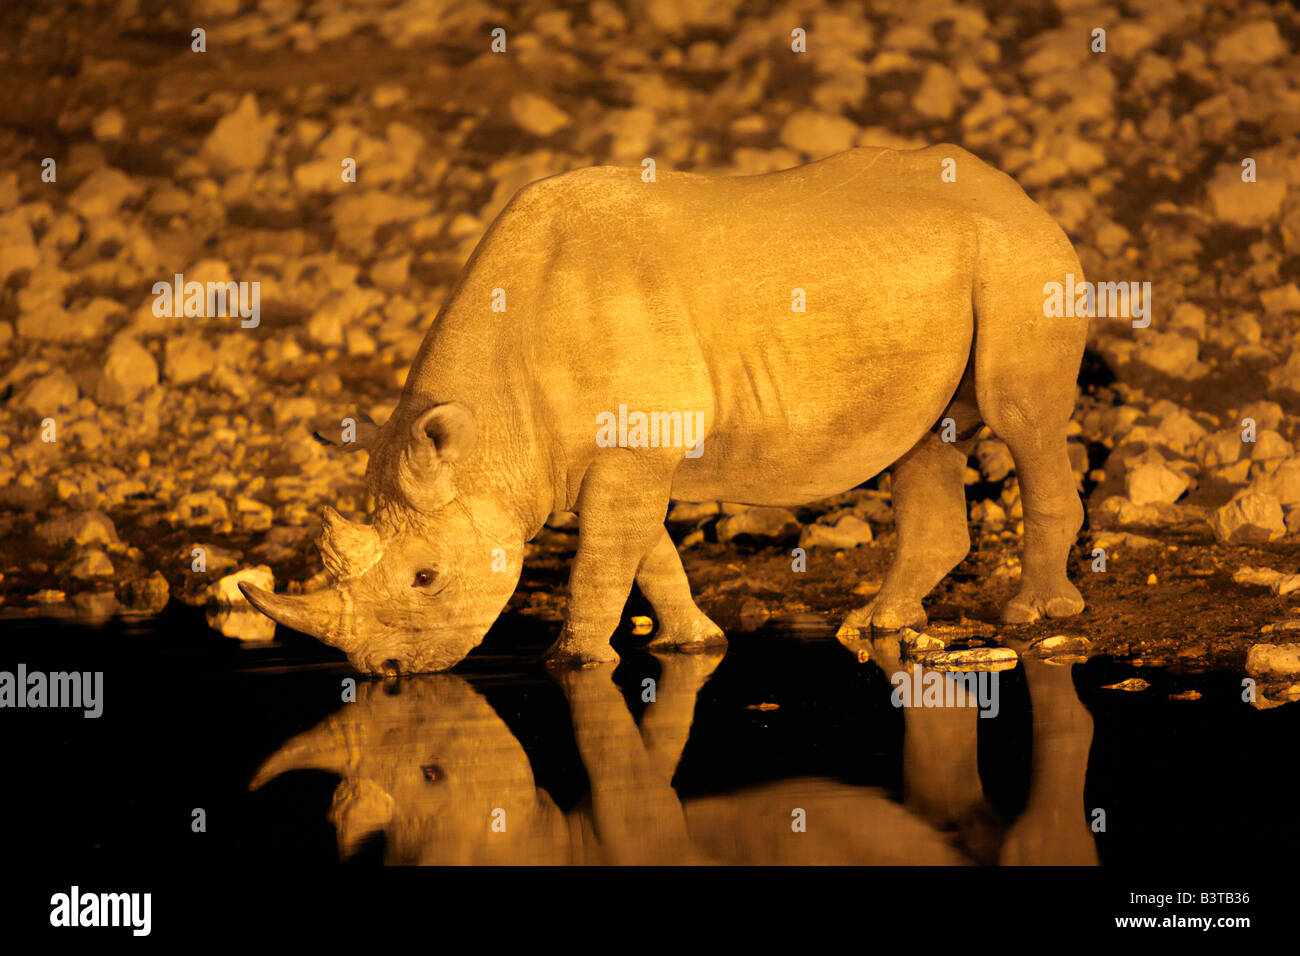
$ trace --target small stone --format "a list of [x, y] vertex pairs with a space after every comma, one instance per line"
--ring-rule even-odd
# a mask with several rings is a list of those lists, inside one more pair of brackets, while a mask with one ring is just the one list
[[125, 131], [125, 118], [119, 109], [110, 108], [99, 114], [92, 123], [92, 134], [97, 141], [114, 141], [120, 139]]
[[16, 403], [18, 407], [43, 417], [52, 413], [72, 408], [76, 403], [79, 396], [79, 390], [74, 380], [69, 376], [61, 372], [52, 372], [33, 381]]
[[1190, 483], [1184, 474], [1163, 464], [1146, 463], [1128, 471], [1125, 477], [1125, 485], [1128, 498], [1136, 504], [1141, 505], [1156, 503], [1174, 503], [1187, 489]]
[[1250, 456], [1252, 460], [1261, 461], [1280, 459], [1290, 459], [1294, 454], [1294, 450], [1289, 442], [1279, 433], [1270, 429], [1266, 429], [1258, 433], [1255, 441], [1251, 446]]
[[216, 351], [197, 333], [180, 335], [167, 341], [164, 350], [164, 374], [171, 385], [183, 385], [195, 382], [210, 372], [216, 363]]
[[122, 171], [103, 165], [88, 176], [69, 197], [68, 205], [86, 220], [116, 215], [123, 205], [136, 199], [143, 194], [144, 187]]
[[1157, 546], [1161, 543], [1156, 539], [1127, 532], [1109, 531], [1099, 533], [1093, 537], [1093, 547], [1108, 551], [1123, 549], [1132, 549], [1139, 550]]
[[102, 373], [96, 392], [97, 400], [103, 404], [124, 407], [136, 400], [143, 392], [158, 383], [159, 375], [157, 365], [150, 352], [136, 340], [127, 336], [118, 336], [104, 356]]
[[1001, 481], [1014, 470], [1015, 462], [1008, 446], [999, 439], [991, 438], [978, 441], [974, 454], [979, 463], [980, 472], [986, 480], [993, 482]]
[[10, 276], [24, 270], [35, 269], [40, 261], [40, 255], [27, 219], [20, 210], [16, 210], [0, 216], [0, 284], [6, 283]]
[[205, 526], [225, 520], [228, 516], [228, 510], [224, 501], [216, 492], [209, 489], [185, 494], [176, 504], [177, 518], [186, 525]]
[[793, 513], [787, 509], [776, 507], [753, 507], [725, 517], [717, 525], [718, 540], [725, 542], [740, 538], [752, 538], [778, 540], [792, 537], [800, 531], [799, 522]]
[[1215, 511], [1209, 519], [1210, 526], [1219, 542], [1237, 544], [1260, 544], [1275, 540], [1287, 534], [1281, 503], [1272, 495], [1247, 489], [1235, 496], [1231, 501]]
[[1255, 644], [1249, 648], [1245, 670], [1253, 676], [1265, 678], [1290, 678], [1300, 674], [1300, 643], [1286, 644]]
[[269, 565], [260, 565], [241, 569], [231, 574], [225, 575], [209, 587], [209, 595], [219, 606], [253, 609], [237, 586], [241, 583], [247, 583], [268, 591], [274, 591], [274, 577]]
[[1267, 315], [1282, 315], [1290, 313], [1300, 312], [1300, 286], [1293, 282], [1285, 285], [1266, 290], [1260, 293], [1261, 303]]
[[1207, 194], [1213, 215], [1218, 221], [1245, 228], [1266, 226], [1278, 216], [1287, 191], [1286, 179], [1277, 175], [1267, 175], [1254, 182], [1242, 182], [1242, 166], [1229, 163], [1218, 166], [1214, 177], [1207, 183]]
[[870, 523], [851, 513], [840, 516], [834, 523], [818, 523], [805, 526], [800, 536], [799, 546], [803, 548], [824, 547], [839, 549], [849, 549], [871, 543], [873, 538]]
[[1113, 684], [1103, 686], [1102, 689], [1118, 690], [1129, 692], [1139, 692], [1148, 689], [1150, 685], [1147, 681], [1141, 678], [1130, 678]]
[[160, 572], [156, 571], [146, 577], [135, 579], [125, 583], [121, 588], [121, 601], [131, 612], [148, 615], [160, 613], [166, 606], [170, 598], [170, 588], [166, 579]]
[[1262, 19], [1246, 25], [1218, 39], [1213, 48], [1212, 59], [1216, 66], [1260, 66], [1286, 55], [1287, 49], [1276, 24], [1271, 19]]
[[1276, 497], [1285, 508], [1300, 505], [1300, 458], [1289, 458], [1274, 465], [1263, 466], [1266, 470], [1257, 477], [1251, 486], [1255, 490]]
[[63, 548], [69, 545], [116, 545], [120, 542], [112, 520], [101, 511], [86, 511], [79, 513], [59, 516], [36, 526], [35, 534], [47, 547]]
[[1010, 669], [1015, 667], [1019, 659], [1017, 654], [1012, 648], [998, 647], [980, 647], [975, 648], [948, 650], [917, 655], [924, 665], [932, 669], [942, 671], [997, 671]]
[[783, 144], [810, 157], [822, 158], [851, 148], [858, 134], [858, 126], [851, 120], [842, 116], [810, 110], [800, 110], [789, 117], [781, 130], [780, 139]]
[[513, 121], [525, 132], [542, 137], [550, 136], [567, 126], [571, 121], [570, 116], [545, 98], [535, 93], [517, 93], [510, 99], [509, 108]]
[[960, 86], [954, 73], [949, 68], [934, 62], [928, 64], [922, 74], [922, 80], [913, 99], [913, 106], [923, 117], [942, 120], [950, 118], [956, 111], [960, 94]]
[[89, 548], [75, 561], [69, 571], [70, 575], [79, 580], [87, 580], [99, 577], [108, 577], [113, 575], [115, 571], [113, 564], [107, 555], [98, 548]]
[[220, 119], [202, 145], [201, 154], [213, 168], [222, 171], [256, 170], [263, 164], [278, 125], [278, 119], [273, 113], [264, 117], [259, 114], [256, 98], [252, 93], [245, 93], [235, 110]]

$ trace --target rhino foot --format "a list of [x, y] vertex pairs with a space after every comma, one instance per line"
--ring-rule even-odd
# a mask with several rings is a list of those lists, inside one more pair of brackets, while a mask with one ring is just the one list
[[655, 636], [647, 645], [647, 650], [656, 651], [667, 651], [690, 652], [723, 647], [728, 644], [723, 629], [701, 612], [695, 616], [682, 620], [660, 621]]
[[562, 631], [560, 636], [545, 655], [545, 661], [548, 666], [578, 666], [601, 663], [616, 663], [621, 659], [606, 639], [586, 639], [577, 637], [566, 630]]
[[879, 596], [863, 607], [849, 612], [836, 636], [851, 637], [872, 631], [896, 631], [906, 627], [920, 628], [924, 626], [928, 619], [920, 601], [915, 599], [893, 599]]
[[1044, 617], [1056, 618], [1076, 615], [1084, 609], [1085, 603], [1079, 591], [1066, 579], [1050, 588], [1025, 587], [1003, 607], [1002, 616], [1004, 623], [1014, 624], [1031, 623]]

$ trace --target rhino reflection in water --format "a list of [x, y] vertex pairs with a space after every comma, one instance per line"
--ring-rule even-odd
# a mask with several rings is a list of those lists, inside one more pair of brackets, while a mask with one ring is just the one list
[[[663, 657], [656, 702], [648, 706], [638, 728], [611, 677], [612, 664], [557, 672], [569, 705], [578, 747], [591, 787], [581, 804], [566, 815], [536, 783], [524, 749], [484, 698], [457, 675], [432, 675], [360, 686], [357, 700], [285, 746], [265, 762], [250, 785], [256, 789], [283, 772], [313, 767], [341, 775], [330, 813], [343, 857], [352, 854], [368, 834], [380, 829], [386, 836], [386, 862], [397, 864], [669, 864], [677, 863], [824, 864], [1096, 863], [1096, 852], [1083, 816], [1082, 793], [1092, 724], [1069, 683], [1069, 669], [1029, 663], [1035, 715], [1035, 761], [1028, 807], [1008, 831], [992, 825], [976, 772], [974, 709], [906, 710], [904, 805], [876, 790], [814, 777], [789, 780], [682, 802], [670, 783], [691, 727], [697, 693], [721, 657], [705, 654]], [[792, 810], [806, 811], [806, 832], [792, 831]]]

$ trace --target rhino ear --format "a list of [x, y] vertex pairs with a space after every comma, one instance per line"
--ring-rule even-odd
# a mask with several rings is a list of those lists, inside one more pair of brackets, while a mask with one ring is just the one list
[[471, 452], [476, 440], [476, 428], [472, 412], [464, 406], [456, 403], [448, 403], [434, 406], [419, 416], [411, 426], [411, 436], [417, 444], [425, 449], [439, 462], [452, 463], [462, 460]]
[[453, 469], [446, 466], [464, 459], [474, 447], [476, 428], [472, 413], [464, 406], [453, 403], [434, 405], [413, 422], [410, 429], [411, 441], [402, 451], [398, 464], [397, 479], [404, 496], [417, 509], [430, 514], [455, 499], [456, 491]]

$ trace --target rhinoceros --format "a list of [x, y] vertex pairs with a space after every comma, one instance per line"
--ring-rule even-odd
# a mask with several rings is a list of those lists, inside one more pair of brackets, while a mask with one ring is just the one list
[[366, 481], [373, 505], [370, 523], [355, 523], [326, 508], [319, 546], [331, 586], [305, 595], [279, 595], [241, 584], [249, 602], [277, 621], [343, 649], [359, 671], [381, 674], [443, 670], [463, 659], [483, 638], [517, 587], [526, 544], [555, 512], [577, 512], [579, 531], [564, 625], [547, 658], [558, 664], [617, 660], [610, 643], [634, 580], [656, 612], [655, 648], [693, 649], [726, 642], [722, 631], [697, 606], [664, 518], [672, 500], [797, 507], [850, 490], [890, 466], [898, 552], [874, 600], [846, 615], [846, 630], [893, 630], [926, 622], [922, 600], [969, 551], [963, 477], [974, 433], [983, 422], [1010, 447], [1020, 487], [1024, 525], [1020, 589], [1002, 608], [1006, 623], [1073, 615], [1084, 605], [1065, 568], [1084, 515], [1066, 451], [1087, 322], [1045, 307], [1044, 287], [1084, 273], [1062, 229], [1009, 178], [955, 145], [914, 150], [858, 148], [795, 169], [741, 178], [662, 171], [650, 182], [636, 169], [593, 166], [524, 186], [491, 225], [425, 336], [393, 415], [370, 436]]

